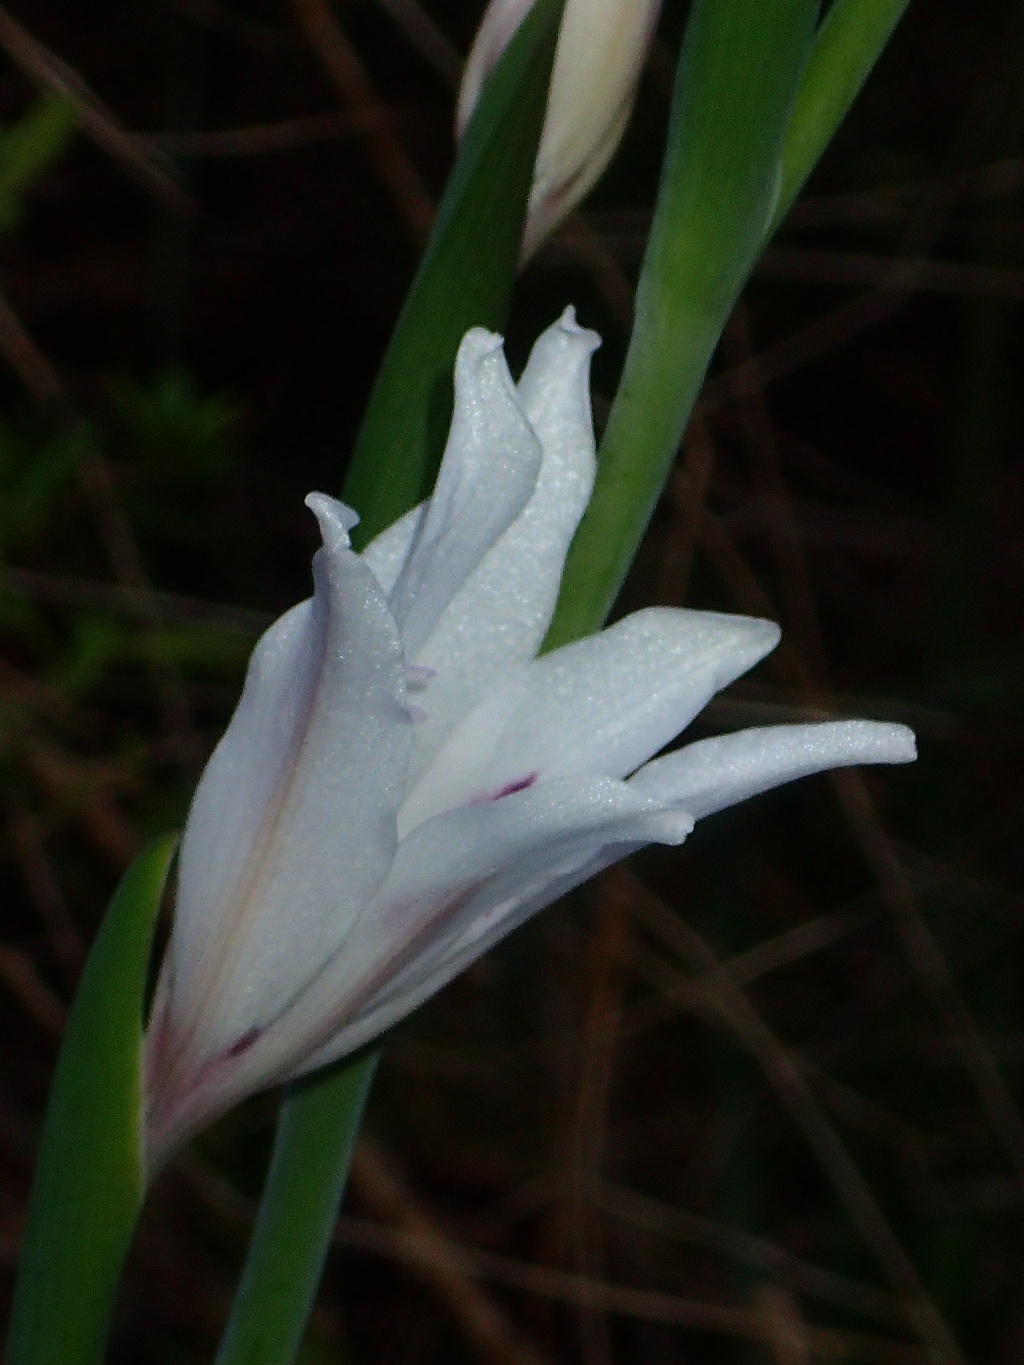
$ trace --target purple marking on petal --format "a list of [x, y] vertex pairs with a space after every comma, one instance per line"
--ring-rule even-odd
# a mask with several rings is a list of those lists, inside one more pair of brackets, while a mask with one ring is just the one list
[[537, 781], [540, 775], [538, 771], [504, 785], [500, 788], [492, 792], [484, 793], [473, 798], [468, 804], [476, 805], [489, 803], [528, 789]]
[[534, 772], [521, 779], [509, 783], [493, 794], [492, 799], [497, 800], [507, 796], [530, 788], [538, 779], [540, 773]]
[[421, 707], [415, 704], [407, 703], [406, 707], [406, 711], [409, 718], [414, 724], [422, 723], [428, 719], [428, 712]]
[[426, 686], [432, 678], [437, 677], [437, 670], [423, 665], [409, 665], [406, 669], [406, 679], [408, 687], [418, 689]]
[[237, 1058], [249, 1050], [259, 1038], [261, 1032], [260, 1028], [253, 1028], [240, 1037], [227, 1051], [226, 1056], [230, 1058]]

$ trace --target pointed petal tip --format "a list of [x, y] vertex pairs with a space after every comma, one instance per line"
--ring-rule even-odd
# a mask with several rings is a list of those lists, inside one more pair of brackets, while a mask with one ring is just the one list
[[719, 661], [719, 689], [756, 666], [779, 645], [782, 633], [779, 624], [766, 619], [754, 617], [723, 615], [722, 622], [727, 631], [722, 642], [728, 641], [728, 651]]
[[671, 607], [647, 607], [633, 614], [638, 622], [643, 620], [670, 640], [679, 636], [694, 640], [693, 648], [709, 651], [709, 655], [738, 670], [733, 676], [748, 670], [776, 648], [781, 638], [781, 629], [777, 623], [767, 619], [736, 614]]
[[469, 329], [464, 335], [459, 345], [456, 362], [457, 367], [478, 363], [503, 348], [504, 338], [499, 334], [477, 325]]
[[875, 755], [870, 761], [882, 763], [901, 764], [916, 761], [918, 754], [915, 732], [906, 725], [894, 723], [872, 722], [862, 722], [870, 729]]
[[778, 623], [767, 619], [752, 617], [741, 618], [748, 626], [751, 646], [762, 651], [761, 657], [765, 656], [776, 648], [780, 641], [782, 632]]
[[579, 340], [585, 344], [587, 354], [593, 354], [602, 344], [602, 338], [597, 332], [580, 324], [577, 319], [575, 306], [570, 304], [565, 309], [563, 313], [554, 325], [556, 329], [565, 335]]
[[915, 761], [918, 756], [915, 732], [907, 726], [900, 723], [855, 719], [841, 721], [825, 721], [791, 728], [803, 732], [813, 741], [819, 736], [823, 742], [823, 753], [832, 748], [832, 760], [827, 766], [890, 764], [903, 764]]
[[666, 809], [650, 815], [644, 822], [647, 827], [645, 831], [651, 841], [671, 846], [681, 846], [693, 831], [697, 820], [684, 809]]
[[349, 532], [359, 523], [359, 516], [351, 507], [325, 493], [314, 491], [308, 494], [304, 500], [305, 505], [317, 519], [325, 548], [329, 550], [349, 547], [350, 543]]
[[499, 393], [516, 403], [515, 387], [504, 352], [504, 337], [481, 327], [473, 327], [465, 333], [458, 349], [453, 376], [456, 399], [456, 411], [452, 432], [458, 419], [460, 403], [488, 402], [488, 395]]

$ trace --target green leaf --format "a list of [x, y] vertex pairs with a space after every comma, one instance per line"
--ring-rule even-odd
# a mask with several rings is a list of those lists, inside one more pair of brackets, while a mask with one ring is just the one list
[[656, 504], [724, 324], [758, 254], [777, 199], [782, 148], [812, 38], [817, 10], [816, 0], [695, 0], [690, 13], [678, 67], [667, 151], [654, 219], [637, 292], [634, 330], [621, 381], [603, 440], [594, 494], [568, 556], [559, 606], [546, 643], [549, 648], [591, 632], [603, 622], [618, 592]]
[[564, 0], [538, 0], [489, 78], [463, 143], [440, 205], [431, 237], [381, 366], [355, 447], [344, 493], [362, 519], [355, 538], [359, 547], [421, 500], [431, 488], [442, 452], [451, 414], [451, 375], [457, 348], [465, 332], [474, 325], [502, 328], [516, 275], [525, 216]]
[[77, 129], [77, 118], [74, 103], [65, 95], [50, 93], [40, 97], [17, 122], [0, 132], [0, 230], [11, 231], [18, 225], [23, 209], [23, 198], [46, 173], [68, 147]]
[[108, 1323], [120, 1273], [144, 1194], [142, 1147], [142, 1016], [152, 933], [177, 839], [168, 835], [151, 844], [132, 865], [115, 894], [91, 952], [67, 1024], [46, 1113], [14, 1299], [6, 1360], [9, 1365], [94, 1365], [102, 1359]]
[[286, 1365], [295, 1358], [316, 1293], [348, 1174], [352, 1153], [379, 1055], [372, 1052], [329, 1069], [326, 1073], [291, 1087], [285, 1094], [263, 1200], [230, 1318], [216, 1358], [216, 1365]]
[[910, 0], [836, 0], [818, 29], [798, 93], [782, 153], [781, 189], [772, 227], [782, 219], [837, 130], [906, 9]]

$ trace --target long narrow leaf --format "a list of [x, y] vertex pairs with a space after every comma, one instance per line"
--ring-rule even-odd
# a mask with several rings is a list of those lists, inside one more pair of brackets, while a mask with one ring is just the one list
[[346, 480], [345, 497], [361, 515], [357, 539], [361, 545], [424, 497], [437, 471], [451, 412], [451, 372], [458, 344], [470, 326], [503, 327], [517, 270], [524, 218], [542, 125], [564, 0], [538, 0], [487, 82], [448, 183], [428, 246], [391, 340], [369, 402]]
[[781, 190], [773, 221], [778, 222], [787, 212], [851, 106], [909, 4], [909, 0], [836, 0], [819, 28], [798, 93], [782, 153]]
[[814, 29], [817, 0], [694, 0], [678, 66], [667, 153], [652, 230], [638, 286], [634, 329], [622, 379], [603, 440], [595, 491], [568, 557], [558, 611], [547, 641], [548, 648], [588, 633], [601, 624], [614, 601], [650, 518], [726, 319], [759, 251], [777, 196], [781, 152]]
[[378, 1060], [376, 1052], [331, 1069], [326, 1075], [291, 1088], [283, 1106], [264, 1195], [242, 1278], [215, 1365], [283, 1365], [295, 1358], [316, 1293], [347, 1178], [352, 1152]]
[[128, 871], [113, 899], [88, 960], [67, 1025], [46, 1113], [14, 1300], [6, 1359], [9, 1365], [96, 1365], [102, 1358], [109, 1319], [120, 1273], [143, 1198], [142, 1121], [142, 1018], [151, 937], [177, 839], [166, 836], [147, 848]]

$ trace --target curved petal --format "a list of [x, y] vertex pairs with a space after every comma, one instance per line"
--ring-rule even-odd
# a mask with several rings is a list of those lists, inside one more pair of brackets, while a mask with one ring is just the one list
[[838, 767], [869, 763], [906, 763], [917, 757], [913, 732], [904, 725], [856, 721], [754, 728], [694, 743], [646, 765], [628, 782], [631, 789], [662, 802], [680, 806], [698, 819], [794, 779]]
[[289, 1081], [329, 1064], [373, 1041], [422, 1005], [522, 924], [606, 867], [644, 846], [642, 841], [579, 848], [579, 861], [539, 870], [531, 896], [498, 901], [481, 892], [478, 917], [462, 934], [463, 943], [432, 956], [428, 974], [411, 968], [341, 1028], [337, 1034], [286, 1077]]
[[609, 113], [607, 121], [598, 135], [596, 128], [593, 142], [578, 165], [569, 168], [573, 174], [566, 178], [566, 167], [550, 155], [538, 160], [530, 196], [521, 252], [521, 262], [529, 262], [538, 250], [601, 178], [619, 147], [633, 111], [633, 104], [631, 96], [616, 110]]
[[689, 815], [636, 796], [624, 782], [600, 779], [560, 779], [486, 807], [473, 807], [444, 814], [418, 828], [401, 844], [393, 871], [345, 951], [364, 958], [363, 980], [371, 989], [340, 1004], [329, 1041], [298, 1065], [297, 1075], [351, 1051], [404, 1016], [536, 911], [630, 849], [652, 841], [681, 844], [694, 825]]
[[519, 385], [519, 400], [544, 452], [535, 490], [524, 510], [494, 545], [452, 600], [416, 659], [435, 673], [421, 701], [428, 718], [416, 729], [410, 779], [414, 782], [457, 722], [490, 686], [517, 664], [535, 657], [553, 613], [567, 549], [591, 494], [594, 475], [594, 440], [589, 397], [589, 360], [600, 341], [596, 334], [577, 325], [571, 308], [536, 342]]
[[398, 623], [409, 662], [413, 661], [452, 598], [498, 538], [522, 511], [534, 491], [542, 457], [541, 447], [523, 413], [503, 355], [501, 338], [478, 327], [467, 333], [460, 346], [455, 369], [455, 406], [450, 434], [436, 484], [390, 596], [393, 614]]
[[418, 533], [427, 503], [420, 503], [379, 534], [363, 551], [362, 558], [371, 569], [385, 594], [390, 595]]
[[777, 644], [779, 632], [775, 624], [753, 618], [653, 607], [636, 613], [598, 634], [555, 651], [517, 670], [505, 685], [493, 690], [460, 724], [403, 805], [398, 821], [401, 836], [444, 809], [490, 798], [543, 778], [588, 775], [622, 778], [679, 734], [714, 694], [756, 663]]
[[348, 546], [346, 509], [323, 494], [307, 499], [320, 522], [325, 544], [314, 558], [315, 596], [272, 626], [254, 655], [241, 702], [198, 787], [183, 841], [175, 924], [167, 959], [166, 1013], [158, 1022], [165, 1035], [162, 1065], [174, 1067], [170, 1053], [181, 1053], [186, 1071], [246, 1040], [246, 1047], [335, 951], [389, 870], [397, 844], [395, 816], [404, 789], [411, 725], [405, 705], [404, 660], [395, 624], [374, 576]]

